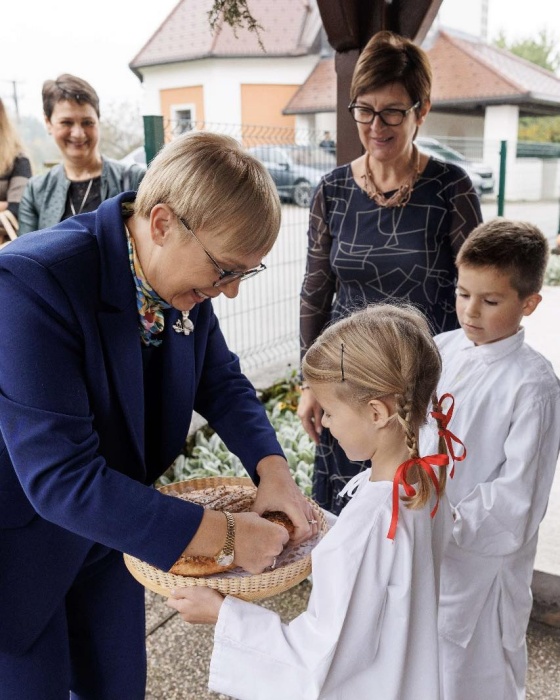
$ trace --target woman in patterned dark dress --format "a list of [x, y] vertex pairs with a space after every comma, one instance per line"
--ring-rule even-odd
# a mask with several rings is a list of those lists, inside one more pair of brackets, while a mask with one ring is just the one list
[[[364, 153], [351, 163], [337, 168], [322, 178], [311, 203], [307, 265], [301, 293], [300, 329], [302, 355], [327, 324], [369, 303], [404, 299], [424, 312], [435, 334], [458, 327], [454, 299], [456, 274], [454, 260], [461, 243], [482, 219], [479, 199], [467, 174], [459, 167], [434, 160], [417, 149], [414, 140], [430, 109], [431, 69], [425, 52], [410, 41], [384, 30], [373, 36], [360, 56], [352, 79], [350, 112], [356, 122]], [[307, 432], [317, 444], [313, 488], [313, 496], [321, 506], [338, 514], [345, 503], [337, 495], [350, 478], [369, 464], [349, 462], [327, 429], [321, 429], [321, 410], [312, 393], [303, 384], [298, 413]]]

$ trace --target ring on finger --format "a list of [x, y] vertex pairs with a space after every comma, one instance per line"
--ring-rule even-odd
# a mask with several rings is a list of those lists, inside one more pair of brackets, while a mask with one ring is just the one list
[[317, 524], [317, 520], [315, 519], [308, 519], [308, 523], [311, 525], [313, 525]]

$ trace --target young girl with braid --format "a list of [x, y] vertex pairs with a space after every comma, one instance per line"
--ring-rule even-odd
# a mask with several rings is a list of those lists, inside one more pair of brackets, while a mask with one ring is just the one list
[[[352, 499], [312, 553], [313, 586], [307, 610], [287, 625], [274, 612], [204, 587], [176, 589], [168, 602], [187, 622], [216, 624], [209, 682], [210, 689], [242, 700], [286, 700], [336, 699], [439, 700], [437, 620], [439, 565], [442, 548], [452, 528], [452, 515], [444, 493], [448, 460], [443, 443], [438, 454], [419, 455], [417, 434], [431, 407], [437, 419], [445, 417], [435, 395], [441, 368], [440, 357], [423, 316], [410, 306], [372, 305], [328, 327], [308, 350], [303, 361], [303, 375], [324, 411], [323, 420], [352, 460], [371, 459], [372, 467], [354, 477], [345, 488]], [[441, 436], [450, 439], [444, 427], [440, 426]]]

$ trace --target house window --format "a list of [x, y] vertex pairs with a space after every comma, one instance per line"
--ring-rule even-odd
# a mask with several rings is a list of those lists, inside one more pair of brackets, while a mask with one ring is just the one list
[[173, 134], [176, 136], [190, 131], [194, 128], [195, 116], [195, 112], [194, 105], [182, 105], [178, 106], [173, 106], [172, 109]]

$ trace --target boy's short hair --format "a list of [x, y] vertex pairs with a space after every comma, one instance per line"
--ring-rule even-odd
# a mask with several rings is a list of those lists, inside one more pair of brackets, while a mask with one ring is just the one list
[[476, 227], [463, 243], [456, 258], [456, 266], [483, 267], [494, 267], [501, 273], [510, 275], [510, 282], [522, 300], [533, 293], [538, 293], [542, 287], [549, 254], [549, 246], [546, 238], [539, 228], [529, 222], [512, 220], [499, 217]]

